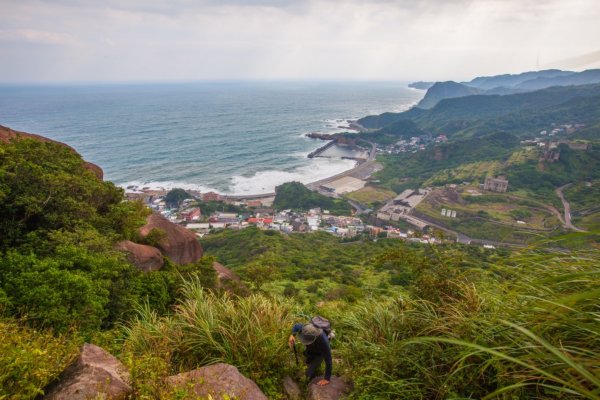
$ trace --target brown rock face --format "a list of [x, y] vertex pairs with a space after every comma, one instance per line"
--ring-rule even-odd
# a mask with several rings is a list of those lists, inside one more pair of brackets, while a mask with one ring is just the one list
[[141, 235], [145, 237], [154, 229], [158, 229], [166, 233], [166, 237], [159, 242], [157, 246], [165, 256], [175, 263], [180, 265], [193, 263], [199, 260], [202, 255], [202, 249], [195, 235], [190, 231], [181, 226], [174, 224], [161, 215], [154, 213], [147, 218], [147, 224], [140, 229]]
[[253, 381], [243, 376], [235, 367], [228, 364], [220, 363], [207, 366], [188, 372], [183, 373], [167, 378], [167, 383], [173, 388], [186, 390], [190, 393], [201, 398], [208, 398], [209, 394], [214, 400], [221, 400], [234, 398], [238, 400], [267, 400], [267, 398]]
[[316, 384], [323, 378], [322, 376], [313, 379], [308, 386], [307, 400], [336, 400], [345, 398], [353, 389], [352, 383], [342, 378], [338, 377], [332, 376], [329, 384], [324, 386], [320, 386]]
[[250, 292], [246, 285], [242, 282], [240, 278], [232, 271], [218, 262], [214, 262], [212, 266], [217, 274], [218, 284], [218, 288], [222, 289], [231, 293], [238, 294], [236, 295], [246, 296], [250, 294]]
[[[13, 130], [9, 128], [0, 125], [0, 142], [7, 143], [10, 139], [28, 138], [44, 142], [49, 142], [56, 143], [63, 146], [68, 148], [75, 153], [79, 155], [73, 148], [63, 143], [49, 139], [45, 137], [39, 135], [22, 132]], [[92, 172], [101, 180], [103, 179], [103, 170], [98, 166], [92, 163], [84, 162], [84, 167]]]
[[116, 358], [97, 346], [90, 344], [84, 344], [79, 357], [61, 375], [60, 381], [52, 385], [46, 389], [44, 399], [61, 400], [83, 400], [93, 398], [125, 399], [132, 391], [128, 383], [129, 379], [129, 374], [126, 369]]
[[161, 253], [157, 248], [151, 246], [139, 244], [129, 241], [121, 241], [115, 245], [115, 249], [129, 253], [128, 254], [128, 260], [138, 268], [145, 272], [149, 272], [159, 270], [165, 262]]

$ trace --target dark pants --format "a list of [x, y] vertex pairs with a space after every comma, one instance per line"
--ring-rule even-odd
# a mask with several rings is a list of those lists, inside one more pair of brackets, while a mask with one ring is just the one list
[[324, 360], [324, 357], [320, 355], [307, 355], [306, 360], [307, 367], [305, 375], [309, 381], [313, 379], [317, 374], [319, 368], [321, 364]]

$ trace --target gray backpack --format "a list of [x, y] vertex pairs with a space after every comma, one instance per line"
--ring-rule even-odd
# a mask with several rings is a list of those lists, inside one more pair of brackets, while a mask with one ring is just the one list
[[316, 327], [322, 329], [326, 334], [329, 340], [332, 340], [335, 336], [335, 332], [332, 330], [330, 321], [320, 316], [315, 316], [311, 318], [310, 323]]

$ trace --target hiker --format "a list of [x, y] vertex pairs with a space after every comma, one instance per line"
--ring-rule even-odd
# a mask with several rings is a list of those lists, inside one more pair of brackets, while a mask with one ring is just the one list
[[324, 360], [326, 366], [324, 378], [320, 380], [317, 384], [321, 386], [329, 384], [332, 372], [332, 357], [331, 350], [327, 333], [322, 329], [312, 324], [306, 324], [296, 323], [292, 329], [292, 333], [289, 338], [289, 346], [294, 348], [296, 341], [295, 335], [297, 335], [299, 340], [306, 348], [304, 352], [307, 368], [305, 374], [309, 382], [317, 375], [317, 371]]

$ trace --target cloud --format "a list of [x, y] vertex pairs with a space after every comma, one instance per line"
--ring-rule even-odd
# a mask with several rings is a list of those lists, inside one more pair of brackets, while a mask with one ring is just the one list
[[[600, 7], [595, 0], [572, 0], [568, 3], [561, 0], [343, 0], [103, 0], [1, 0], [3, 5], [0, 15], [0, 53], [14, 61], [0, 65], [0, 79], [12, 81], [27, 80], [185, 80], [208, 79], [373, 79], [377, 80], [446, 79], [468, 79], [476, 76], [535, 69], [537, 56], [542, 60], [559, 60], [598, 50], [596, 38], [600, 36]], [[41, 53], [39, 46], [51, 48], [51, 53]], [[44, 65], [37, 74], [34, 65]]]
[[0, 30], [0, 42], [21, 42], [37, 44], [58, 45], [68, 46], [75, 45], [79, 43], [77, 39], [70, 35], [56, 32], [31, 29], [12, 29], [10, 30]]

